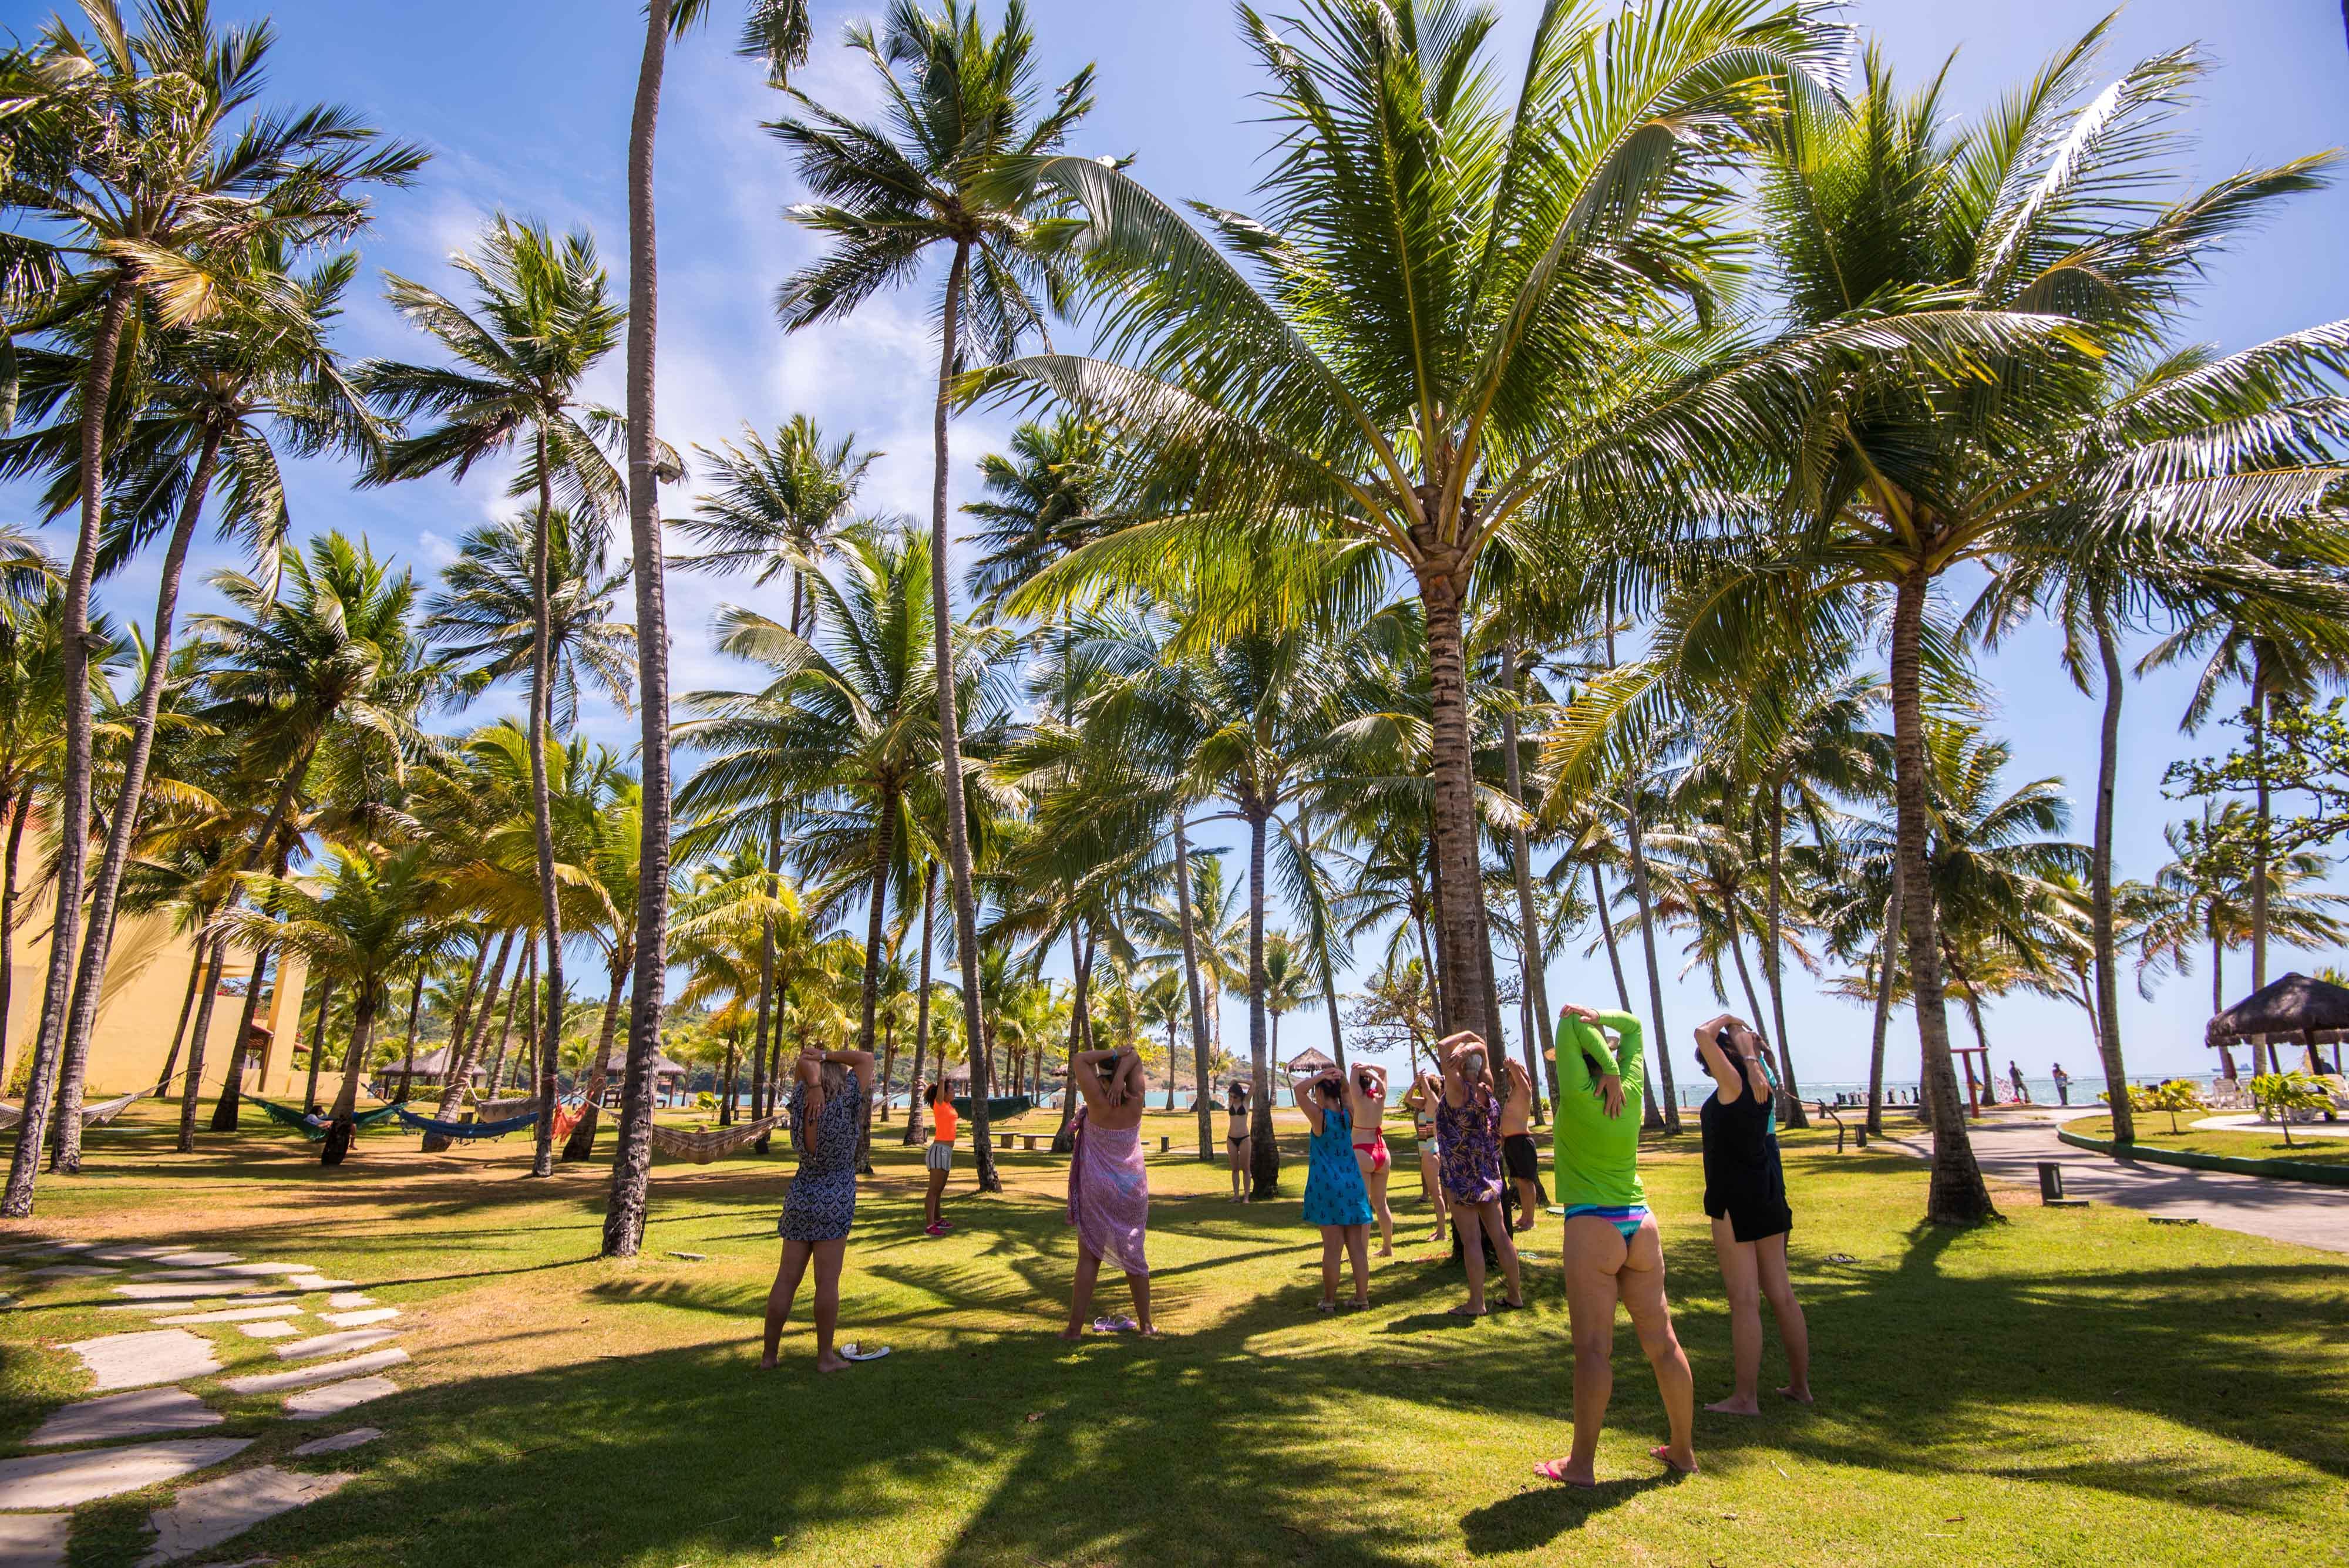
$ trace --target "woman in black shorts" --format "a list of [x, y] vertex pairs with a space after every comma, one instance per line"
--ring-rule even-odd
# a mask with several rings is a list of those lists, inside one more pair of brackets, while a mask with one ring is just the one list
[[1706, 1407], [1715, 1412], [1757, 1416], [1762, 1340], [1759, 1302], [1768, 1299], [1789, 1364], [1789, 1381], [1778, 1390], [1784, 1397], [1809, 1405], [1807, 1332], [1802, 1310], [1792, 1290], [1786, 1262], [1786, 1237], [1792, 1226], [1775, 1125], [1772, 1091], [1754, 1030], [1726, 1013], [1697, 1028], [1700, 1064], [1717, 1085], [1700, 1111], [1705, 1184], [1703, 1202], [1712, 1228], [1730, 1307], [1735, 1383], [1732, 1397]]

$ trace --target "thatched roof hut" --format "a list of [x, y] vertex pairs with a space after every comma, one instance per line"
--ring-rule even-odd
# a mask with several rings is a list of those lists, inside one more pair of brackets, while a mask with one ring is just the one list
[[2338, 1043], [2349, 1037], [2349, 988], [2293, 971], [2288, 973], [2211, 1018], [2206, 1027], [2206, 1045], [2220, 1050], [2244, 1040], [2263, 1040], [2271, 1044], [2287, 1041], [2313, 1048], [2320, 1043]]
[[1335, 1060], [1317, 1049], [1309, 1048], [1286, 1063], [1286, 1070], [1292, 1079], [1309, 1076], [1336, 1065]]

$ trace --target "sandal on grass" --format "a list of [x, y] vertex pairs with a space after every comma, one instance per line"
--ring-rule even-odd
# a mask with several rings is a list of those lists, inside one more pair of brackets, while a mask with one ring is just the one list
[[1537, 1462], [1534, 1468], [1537, 1474], [1554, 1482], [1583, 1490], [1596, 1490], [1596, 1482], [1584, 1482], [1573, 1480], [1565, 1474], [1567, 1461], [1562, 1459]]
[[1672, 1460], [1669, 1456], [1669, 1445], [1661, 1445], [1650, 1449], [1651, 1456], [1665, 1466], [1667, 1469], [1676, 1475], [1682, 1476], [1695, 1475], [1697, 1471], [1694, 1466], [1684, 1467]]
[[866, 1347], [858, 1343], [853, 1342], [839, 1348], [839, 1354], [846, 1360], [858, 1363], [873, 1361], [887, 1356], [892, 1353], [891, 1347], [885, 1345]]

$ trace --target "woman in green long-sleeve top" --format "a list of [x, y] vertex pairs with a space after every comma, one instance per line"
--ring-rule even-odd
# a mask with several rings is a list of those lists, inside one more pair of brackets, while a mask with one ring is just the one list
[[[1688, 1362], [1672, 1329], [1664, 1282], [1664, 1262], [1658, 1227], [1648, 1209], [1637, 1166], [1641, 1114], [1641, 1028], [1629, 1012], [1600, 1012], [1569, 1004], [1563, 1011], [1554, 1051], [1559, 1088], [1554, 1111], [1555, 1186], [1565, 1214], [1561, 1251], [1574, 1348], [1572, 1449], [1568, 1457], [1537, 1465], [1538, 1474], [1570, 1485], [1593, 1486], [1595, 1452], [1612, 1384], [1611, 1358], [1617, 1303], [1627, 1310], [1655, 1374], [1668, 1418], [1671, 1441], [1650, 1451], [1671, 1470], [1686, 1473], [1697, 1469], [1692, 1449], [1693, 1383]], [[1619, 1044], [1610, 1049], [1604, 1031], [1616, 1034]]]

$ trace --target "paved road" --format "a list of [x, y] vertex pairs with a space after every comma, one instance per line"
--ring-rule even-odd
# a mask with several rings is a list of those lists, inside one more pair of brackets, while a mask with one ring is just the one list
[[[2054, 1119], [2044, 1112], [1994, 1115], [1972, 1125], [1973, 1146], [1986, 1176], [2031, 1188], [2036, 1192], [2038, 1162], [2055, 1159], [2064, 1165], [2066, 1195], [2172, 1216], [2336, 1252], [2349, 1253], [2349, 1189], [2118, 1160], [2059, 1142]], [[1922, 1158], [1930, 1155], [1930, 1137], [1901, 1137], [1889, 1140]]]

